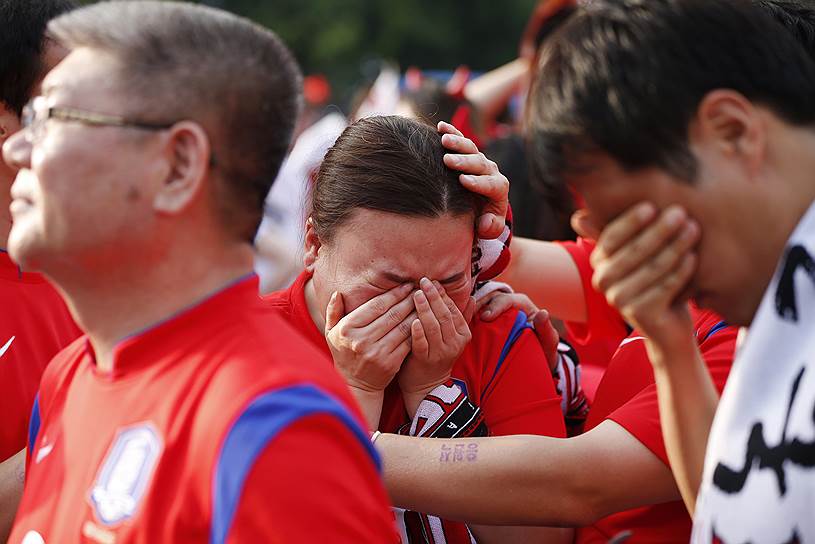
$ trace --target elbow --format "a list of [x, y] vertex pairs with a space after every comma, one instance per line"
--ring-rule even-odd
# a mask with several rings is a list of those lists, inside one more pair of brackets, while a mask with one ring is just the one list
[[591, 478], [581, 477], [575, 477], [566, 491], [565, 495], [562, 499], [563, 503], [563, 518], [558, 525], [568, 527], [583, 527], [591, 525], [613, 512], [608, 503], [606, 490]]

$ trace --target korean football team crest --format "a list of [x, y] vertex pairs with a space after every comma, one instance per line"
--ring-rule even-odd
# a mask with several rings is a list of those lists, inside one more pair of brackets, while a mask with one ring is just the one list
[[98, 518], [104, 524], [111, 525], [132, 517], [138, 507], [151, 479], [162, 450], [162, 441], [154, 427], [149, 422], [124, 428], [117, 433], [106, 457], [103, 462], [95, 483], [89, 496]]

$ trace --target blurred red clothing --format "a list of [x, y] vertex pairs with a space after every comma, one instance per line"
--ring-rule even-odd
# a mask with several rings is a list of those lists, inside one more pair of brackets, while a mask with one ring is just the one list
[[[652, 367], [648, 358], [643, 337], [636, 330], [620, 344], [609, 365], [600, 384], [586, 424], [586, 430], [590, 430], [606, 419], [612, 420], [624, 428], [659, 458], [665, 465], [669, 466], [660, 423], [656, 387]], [[632, 531], [632, 536], [626, 542], [631, 544], [656, 542], [665, 543], [688, 543], [691, 532], [691, 519], [682, 501], [676, 501], [639, 508], [614, 514], [600, 520], [592, 526], [579, 529], [576, 540], [578, 544], [603, 543], [623, 531]], [[716, 313], [691, 306], [697, 342], [716, 387], [721, 394], [732, 365], [738, 329], [727, 325]]]
[[65, 304], [54, 288], [39, 274], [22, 272], [4, 250], [0, 252], [0, 412], [3, 418], [0, 427], [0, 461], [7, 459], [25, 447], [30, 416], [43, 372], [50, 360], [63, 348], [82, 334], [71, 317]]

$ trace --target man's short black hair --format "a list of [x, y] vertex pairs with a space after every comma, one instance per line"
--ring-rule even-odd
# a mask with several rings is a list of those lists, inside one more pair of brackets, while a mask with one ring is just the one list
[[0, 99], [8, 108], [19, 115], [30, 96], [31, 90], [42, 75], [43, 68], [41, 60], [45, 39], [44, 35], [48, 21], [55, 17], [76, 7], [72, 0], [0, 0]]
[[815, 59], [815, 1], [811, 0], [753, 0], [757, 5], [763, 9], [790, 31], [811, 56]]
[[804, 48], [788, 30], [757, 4], [742, 0], [600, 0], [579, 11], [547, 42], [530, 102], [530, 131], [533, 155], [539, 175], [558, 178], [582, 167], [581, 158], [594, 152], [606, 153], [628, 171], [655, 165], [689, 182], [696, 177], [696, 161], [688, 146], [688, 126], [705, 95], [716, 89], [730, 89], [769, 109], [788, 122], [800, 126], [815, 125], [815, 64]]

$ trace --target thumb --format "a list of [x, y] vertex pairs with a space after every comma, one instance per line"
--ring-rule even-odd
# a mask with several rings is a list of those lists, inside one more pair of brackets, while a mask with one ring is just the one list
[[468, 324], [470, 323], [477, 308], [475, 297], [470, 296], [468, 301], [463, 313], [463, 317]]
[[485, 239], [494, 239], [499, 237], [503, 233], [505, 222], [503, 216], [495, 213], [487, 212], [479, 216], [477, 232], [480, 238]]
[[325, 325], [325, 333], [328, 333], [344, 316], [344, 303], [342, 295], [338, 292], [334, 292], [330, 299], [326, 310]]
[[589, 211], [585, 209], [579, 209], [572, 214], [570, 222], [573, 229], [577, 234], [584, 238], [592, 240], [596, 240], [599, 238], [600, 232], [594, 224]]
[[533, 323], [538, 339], [551, 370], [557, 365], [557, 349], [559, 342], [559, 336], [557, 331], [552, 324], [547, 310], [539, 310], [533, 318]]

